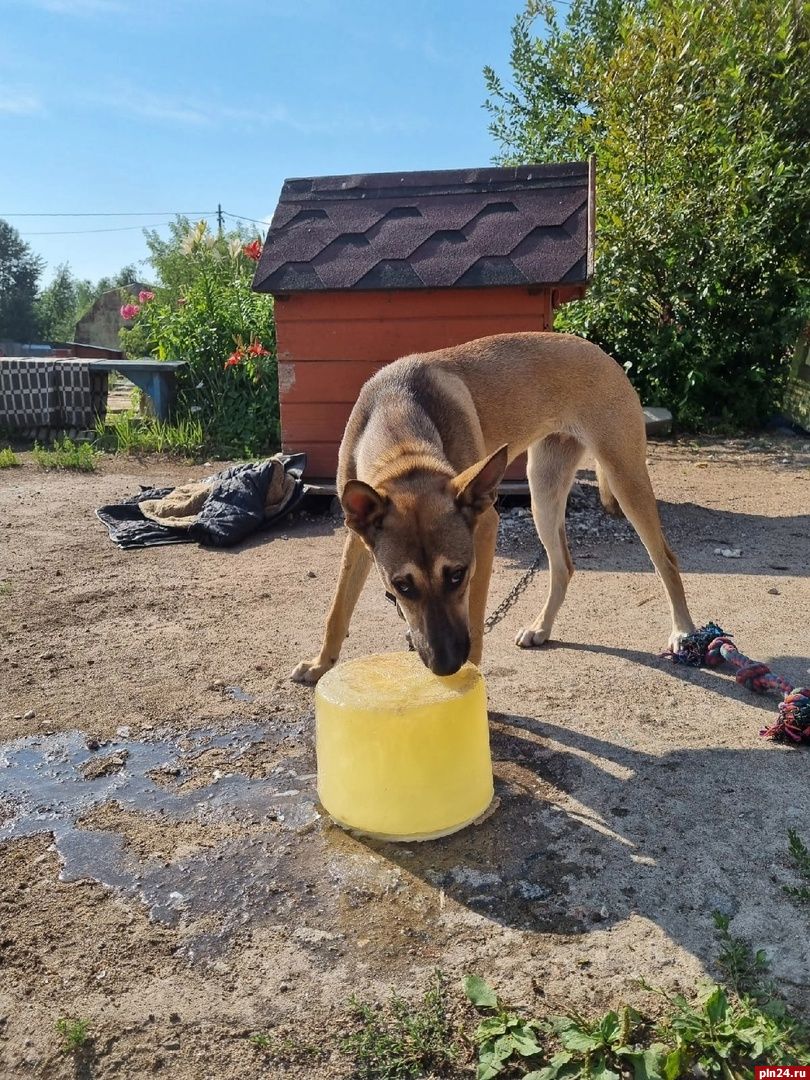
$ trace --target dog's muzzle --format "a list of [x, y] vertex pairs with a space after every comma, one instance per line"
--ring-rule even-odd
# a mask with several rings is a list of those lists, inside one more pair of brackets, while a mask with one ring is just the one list
[[[418, 651], [424, 664], [437, 675], [447, 675], [454, 674], [466, 661], [469, 655], [470, 644], [468, 635], [465, 643], [455, 656], [454, 650], [443, 648], [437, 652], [435, 647], [428, 652], [418, 649], [414, 644], [412, 631], [409, 626], [406, 635], [409, 651]], [[399, 615], [407, 624], [407, 620], [394, 594], [385, 591], [386, 598], [395, 605]]]

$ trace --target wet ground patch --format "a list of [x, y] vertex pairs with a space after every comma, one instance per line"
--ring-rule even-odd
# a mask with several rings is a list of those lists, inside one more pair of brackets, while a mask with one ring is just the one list
[[[450, 900], [479, 916], [513, 928], [576, 933], [582, 921], [565, 913], [566, 884], [580, 872], [557, 854], [561, 837], [544, 825], [543, 780], [543, 748], [523, 739], [521, 752], [497, 764], [498, 809], [482, 824], [430, 844], [390, 844], [355, 836], [335, 827], [317, 804], [312, 715], [297, 722], [276, 718], [262, 725], [242, 725], [225, 732], [153, 730], [138, 740], [126, 730], [102, 743], [78, 731], [30, 736], [0, 745], [0, 776], [5, 794], [0, 807], [0, 842], [48, 832], [61, 862], [62, 882], [95, 881], [146, 905], [151, 920], [182, 930], [188, 959], [218, 956], [235, 936], [277, 923], [291, 924], [298, 944], [341, 949], [346, 946], [388, 950], [393, 918], [397, 934], [436, 948], [451, 930], [443, 916]], [[493, 746], [510, 755], [511, 746], [496, 731]]]

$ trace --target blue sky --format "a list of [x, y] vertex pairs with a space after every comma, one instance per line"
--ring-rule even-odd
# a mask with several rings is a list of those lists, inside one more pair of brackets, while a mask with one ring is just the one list
[[[263, 220], [272, 214], [285, 177], [488, 165], [497, 148], [489, 134], [482, 69], [486, 63], [507, 76], [511, 28], [524, 0], [167, 0], [137, 4], [129, 0], [0, 0], [0, 213], [48, 263], [41, 282], [46, 283], [59, 263], [68, 262], [77, 276], [94, 280], [147, 257], [141, 226], [162, 224], [176, 212], [213, 215], [219, 203], [227, 213]], [[124, 212], [138, 217], [51, 217], [15, 216]]]

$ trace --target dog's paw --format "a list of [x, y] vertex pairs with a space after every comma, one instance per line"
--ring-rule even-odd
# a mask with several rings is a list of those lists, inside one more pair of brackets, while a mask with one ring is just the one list
[[668, 651], [677, 654], [682, 650], [683, 643], [692, 631], [691, 629], [686, 631], [673, 631], [669, 637], [667, 645]]
[[317, 660], [300, 662], [295, 668], [291, 674], [291, 680], [306, 685], [315, 685], [320, 679], [334, 665], [328, 664], [319, 664]]
[[544, 631], [537, 631], [530, 628], [525, 628], [520, 630], [516, 636], [515, 642], [518, 647], [523, 648], [529, 648], [538, 647], [544, 644], [549, 638], [549, 634]]

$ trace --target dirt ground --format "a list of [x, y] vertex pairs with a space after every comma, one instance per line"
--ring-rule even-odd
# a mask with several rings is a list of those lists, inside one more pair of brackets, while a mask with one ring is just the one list
[[[795, 1009], [806, 1009], [810, 994], [810, 917], [782, 894], [782, 883], [797, 883], [787, 855], [787, 830], [794, 827], [810, 846], [810, 750], [776, 745], [758, 735], [776, 716], [776, 695], [759, 697], [738, 686], [728, 668], [698, 672], [659, 658], [669, 632], [665, 601], [643, 548], [626, 523], [610, 521], [598, 510], [592, 472], [584, 471], [570, 507], [571, 549], [578, 569], [549, 647], [518, 651], [513, 634], [539, 610], [544, 571], [487, 638], [485, 663], [498, 808], [486, 821], [440, 841], [399, 846], [348, 836], [319, 812], [315, 794], [313, 691], [288, 681], [295, 662], [316, 652], [342, 542], [342, 525], [324, 501], [232, 551], [185, 545], [122, 552], [111, 542], [93, 510], [150, 486], [171, 486], [213, 471], [163, 459], [106, 458], [94, 475], [42, 471], [26, 457], [21, 468], [0, 470], [0, 1078], [340, 1078], [351, 1071], [335, 1040], [350, 1027], [347, 999], [387, 1001], [391, 989], [418, 999], [439, 967], [457, 999], [462, 974], [480, 974], [507, 1000], [538, 1015], [576, 1008], [588, 1014], [623, 1002], [655, 1008], [639, 979], [670, 991], [717, 975], [712, 910], [730, 914], [732, 932], [767, 950], [773, 976]], [[648, 457], [666, 534], [679, 556], [695, 621], [720, 623], [746, 653], [798, 685], [810, 684], [810, 442], [787, 434], [758, 440], [651, 443]], [[404, 647], [402, 625], [374, 579], [363, 594], [343, 659]], [[530, 520], [515, 506], [504, 513], [490, 606], [506, 595], [537, 552]], [[78, 1060], [62, 1052], [57, 1020], [86, 1019], [89, 1040]], [[257, 1032], [270, 1035], [278, 1051], [265, 1055], [250, 1040]]]

